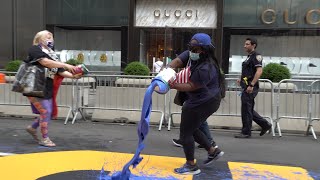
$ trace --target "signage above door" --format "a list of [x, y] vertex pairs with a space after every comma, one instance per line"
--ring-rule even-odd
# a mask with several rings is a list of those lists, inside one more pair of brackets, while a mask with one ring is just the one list
[[176, 1], [168, 0], [136, 0], [135, 19], [135, 26], [140, 27], [164, 27], [187, 28], [216, 28], [217, 24], [217, 4], [215, 0], [191, 0], [187, 1], [183, 0], [174, 0]]

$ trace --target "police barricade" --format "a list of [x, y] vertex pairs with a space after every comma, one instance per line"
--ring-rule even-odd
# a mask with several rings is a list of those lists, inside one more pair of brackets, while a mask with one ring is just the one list
[[[276, 127], [280, 137], [282, 135], [280, 125], [280, 120], [285, 122], [282, 124], [286, 123], [289, 127], [289, 125], [293, 126], [292, 120], [304, 120], [306, 126], [309, 121], [310, 123], [311, 115], [311, 107], [312, 109], [311, 96], [310, 92], [311, 85], [315, 80], [289, 79], [284, 79], [279, 82], [277, 86], [275, 86], [276, 100], [276, 119], [275, 117]], [[295, 123], [299, 128], [302, 124]]]
[[320, 106], [320, 80], [316, 80], [312, 82], [310, 86], [309, 103], [309, 114], [308, 127], [306, 133], [306, 135], [309, 135], [310, 129], [314, 139], [317, 139], [313, 126], [313, 121], [317, 120], [318, 122], [320, 119], [320, 110], [319, 112]]
[[[78, 80], [75, 89], [83, 89], [77, 96], [79, 96], [80, 103], [77, 103], [77, 111], [72, 121], [72, 125], [75, 122], [79, 114], [86, 120], [88, 117], [94, 115], [98, 119], [114, 119], [129, 112], [134, 112], [127, 115], [132, 119], [140, 120], [141, 114], [134, 113], [136, 111], [141, 111], [143, 103], [145, 93], [147, 88], [150, 84], [153, 76], [143, 76], [121, 75], [111, 75], [93, 74], [89, 74], [84, 77], [88, 77], [87, 82], [82, 79]], [[154, 92], [152, 95], [152, 112], [160, 113], [160, 118], [156, 115], [152, 114], [151, 121], [160, 119], [160, 125], [159, 130], [165, 117], [165, 95], [161, 95]], [[95, 110], [101, 110], [122, 111], [122, 114], [110, 113], [104, 113], [98, 112]], [[95, 80], [94, 82], [88, 81], [90, 78]]]
[[[229, 120], [230, 119], [238, 120], [237, 127], [241, 126], [241, 111], [241, 99], [242, 89], [237, 84], [238, 78], [226, 78], [227, 86], [227, 90], [225, 98], [222, 100], [218, 111], [213, 114], [214, 117], [218, 116], [222, 116], [222, 118], [214, 118], [214, 122], [215, 121], [220, 123], [216, 123], [220, 125], [223, 124], [222, 128], [229, 128], [235, 125], [235, 121], [231, 122], [232, 121], [225, 121], [227, 116]], [[260, 89], [258, 94], [255, 100], [255, 110], [263, 117], [269, 120], [272, 125], [274, 124], [273, 115], [275, 105], [273, 100], [274, 98], [273, 85], [271, 81], [266, 79], [260, 79], [259, 81]], [[173, 122], [174, 115], [181, 114], [181, 106], [178, 106], [173, 103], [174, 95], [175, 97], [176, 90], [171, 90], [168, 95], [169, 97], [169, 115], [168, 130], [170, 130], [170, 126]], [[274, 130], [272, 127], [272, 133], [274, 137], [275, 135]]]
[[10, 106], [30, 106], [30, 104], [26, 97], [22, 96], [21, 94], [15, 93], [12, 90], [11, 92], [12, 86], [14, 84], [12, 84], [15, 79], [15, 76], [16, 72], [10, 72], [2, 71], [1, 73], [5, 74], [5, 83], [0, 84], [0, 103], [1, 105]]
[[[18, 93], [11, 91], [13, 83], [15, 79], [15, 76], [16, 72], [9, 72], [3, 71], [1, 73], [2, 73], [6, 74], [5, 78], [7, 82], [0, 84], [0, 105], [1, 105], [5, 106], [6, 110], [9, 110], [10, 106], [30, 106], [30, 103], [26, 97], [19, 93]], [[60, 88], [57, 97], [57, 103], [59, 108], [67, 108], [67, 115], [65, 121], [67, 121], [67, 120], [71, 114], [72, 110], [73, 103], [74, 101], [72, 97], [73, 97], [73, 81], [69, 79], [70, 80], [64, 80], [63, 83]], [[30, 111], [31, 113], [31, 108]]]

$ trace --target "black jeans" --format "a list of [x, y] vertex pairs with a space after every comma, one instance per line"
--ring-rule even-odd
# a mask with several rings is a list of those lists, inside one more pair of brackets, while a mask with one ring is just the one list
[[203, 146], [206, 150], [209, 150], [211, 146], [211, 142], [208, 139], [208, 138], [199, 128], [202, 123], [205, 122], [208, 117], [218, 110], [221, 100], [220, 96], [218, 97], [212, 98], [212, 99], [194, 108], [189, 108], [185, 106], [182, 107], [181, 121], [180, 128], [180, 138], [182, 141], [182, 143], [184, 151], [187, 161], [191, 161], [194, 160], [195, 141], [199, 144]]
[[255, 102], [254, 99], [257, 95], [259, 90], [258, 88], [254, 88], [253, 92], [249, 94], [245, 90], [242, 94], [241, 99], [241, 110], [242, 126], [243, 124], [241, 133], [246, 135], [250, 135], [251, 137], [252, 120], [257, 123], [257, 124], [263, 128], [267, 128], [269, 125], [268, 121], [261, 117], [254, 109]]

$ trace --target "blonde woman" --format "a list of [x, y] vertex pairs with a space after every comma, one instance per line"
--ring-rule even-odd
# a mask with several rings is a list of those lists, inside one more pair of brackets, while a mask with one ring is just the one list
[[[33, 124], [27, 127], [26, 131], [32, 135], [32, 136], [40, 145], [50, 147], [57, 146], [50, 139], [48, 135], [48, 124], [52, 117], [53, 103], [53, 80], [54, 76], [59, 75], [63, 77], [70, 78], [80, 78], [80, 75], [73, 75], [77, 67], [71, 65], [60, 62], [59, 61], [58, 57], [52, 49], [54, 45], [54, 41], [52, 33], [46, 30], [37, 33], [34, 38], [33, 42], [33, 46], [29, 49], [28, 54], [28, 58], [24, 61], [27, 63], [32, 62], [34, 64], [42, 66], [46, 68], [46, 83], [45, 94], [43, 98], [27, 96], [31, 104], [32, 110], [34, 114], [39, 114], [39, 116], [33, 123]], [[37, 135], [37, 130], [40, 126], [41, 138], [39, 139]]]

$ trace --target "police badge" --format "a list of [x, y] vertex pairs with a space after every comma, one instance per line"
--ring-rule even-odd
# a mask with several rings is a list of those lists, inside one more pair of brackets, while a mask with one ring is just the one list
[[263, 59], [264, 58], [260, 55], [257, 55], [256, 58], [260, 63]]

